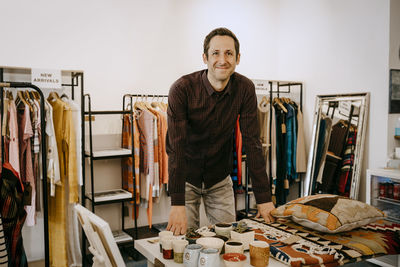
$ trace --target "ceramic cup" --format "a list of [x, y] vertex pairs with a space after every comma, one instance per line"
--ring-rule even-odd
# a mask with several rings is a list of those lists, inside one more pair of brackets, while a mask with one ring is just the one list
[[232, 224], [230, 223], [219, 223], [215, 224], [215, 231], [217, 235], [219, 235], [227, 237], [229, 240], [230, 236], [230, 233], [233, 228]]
[[185, 267], [197, 267], [198, 265], [198, 260], [200, 252], [201, 249], [203, 248], [202, 245], [198, 244], [190, 244], [185, 247], [183, 261]]
[[220, 259], [219, 250], [215, 248], [207, 248], [201, 250], [200, 253], [198, 261], [198, 267], [213, 267], [220, 266]]
[[174, 261], [178, 263], [183, 263], [183, 256], [185, 248], [188, 244], [189, 242], [186, 240], [178, 239], [176, 239], [172, 241], [173, 255]]
[[162, 238], [166, 236], [173, 236], [173, 232], [171, 231], [161, 231], [161, 233], [160, 231], [158, 235], [159, 237], [160, 253], [162, 253]]
[[173, 252], [172, 243], [174, 239], [174, 237], [172, 236], [166, 236], [164, 237], [163, 237], [161, 242], [162, 244], [162, 250], [163, 258], [166, 259], [173, 259]]
[[244, 252], [244, 247], [242, 242], [238, 241], [227, 241], [225, 244], [225, 253], [239, 253], [243, 254]]
[[226, 267], [242, 267], [245, 265], [246, 259], [247, 258], [244, 254], [240, 253], [227, 253], [223, 255], [223, 259]]
[[270, 249], [269, 245], [267, 242], [263, 241], [254, 241], [249, 244], [250, 256], [250, 263], [252, 266], [259, 267], [263, 267], [268, 266], [269, 261]]

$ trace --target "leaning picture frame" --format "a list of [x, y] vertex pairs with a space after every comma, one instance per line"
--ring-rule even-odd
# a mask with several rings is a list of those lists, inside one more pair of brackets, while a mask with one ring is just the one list
[[88, 240], [90, 245], [89, 250], [93, 255], [93, 267], [126, 267], [126, 266], [115, 241], [109, 225], [107, 222], [84, 207], [80, 204], [76, 204], [74, 208], [76, 212], [80, 223]]
[[398, 69], [390, 69], [390, 73], [389, 82], [390, 82], [389, 87], [389, 113], [400, 113], [400, 70]]

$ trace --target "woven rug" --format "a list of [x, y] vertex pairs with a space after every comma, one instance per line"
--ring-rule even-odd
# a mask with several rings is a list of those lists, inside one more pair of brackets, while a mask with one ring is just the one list
[[269, 243], [271, 256], [284, 263], [293, 266], [337, 266], [346, 264], [351, 262], [362, 261], [374, 257], [389, 255], [400, 254], [400, 225], [386, 220], [380, 220], [367, 226], [350, 231], [336, 234], [328, 234], [315, 231], [308, 229], [289, 220], [280, 220], [274, 223], [268, 224], [253, 220], [245, 219], [244, 221], [256, 231], [255, 238]]

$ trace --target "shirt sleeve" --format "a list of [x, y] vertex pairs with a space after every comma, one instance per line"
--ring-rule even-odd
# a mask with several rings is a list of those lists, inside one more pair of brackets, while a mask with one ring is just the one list
[[251, 82], [247, 87], [244, 92], [243, 100], [240, 112], [240, 116], [239, 120], [243, 143], [247, 157], [248, 168], [252, 183], [252, 188], [256, 199], [257, 205], [271, 201], [270, 183], [266, 171], [266, 166], [262, 154], [262, 148], [259, 136], [260, 131], [257, 118], [257, 100], [254, 86]]
[[187, 173], [186, 166], [187, 166], [185, 156], [185, 145], [187, 141], [187, 125], [188, 121], [187, 110], [187, 98], [184, 88], [177, 82], [172, 85], [172, 86], [169, 92], [167, 113], [168, 127], [166, 138], [166, 149], [168, 156], [168, 176], [169, 174], [168, 188], [171, 198], [171, 205], [185, 205], [185, 185]]

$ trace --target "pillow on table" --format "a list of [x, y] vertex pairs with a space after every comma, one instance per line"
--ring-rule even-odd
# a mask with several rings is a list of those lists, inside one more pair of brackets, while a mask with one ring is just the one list
[[289, 218], [301, 225], [321, 232], [330, 233], [337, 233], [351, 230], [355, 228], [360, 227], [373, 222], [384, 217], [384, 213], [378, 209], [368, 204], [359, 201], [336, 195], [324, 194], [318, 194], [320, 195], [315, 195], [299, 198], [275, 209], [271, 213], [271, 215], [278, 218]]

